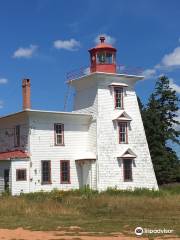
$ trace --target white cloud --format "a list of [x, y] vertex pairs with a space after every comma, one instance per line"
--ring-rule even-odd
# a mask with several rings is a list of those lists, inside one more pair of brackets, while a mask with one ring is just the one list
[[144, 77], [144, 79], [148, 79], [154, 77], [155, 77], [156, 73], [156, 70], [154, 69], [147, 69], [145, 70], [144, 70], [142, 74]]
[[97, 36], [96, 37], [94, 40], [94, 41], [97, 45], [100, 41], [99, 37], [100, 39], [100, 36], [104, 36], [105, 38], [105, 42], [106, 42], [113, 45], [114, 43], [115, 45], [116, 39], [115, 38], [109, 35], [105, 34], [100, 34]]
[[36, 53], [38, 46], [34, 45], [30, 45], [29, 47], [25, 48], [23, 48], [21, 47], [16, 50], [13, 55], [13, 58], [30, 58]]
[[[144, 73], [145, 79], [153, 78], [151, 77], [157, 77], [154, 75], [158, 74], [156, 75], [162, 74], [162, 71], [166, 72], [164, 73], [172, 71], [178, 68], [180, 68], [180, 47], [176, 47], [171, 53], [167, 54], [165, 54], [160, 62], [160, 63], [157, 64], [151, 69], [144, 70], [143, 75]], [[178, 85], [174, 84], [174, 88], [178, 89], [177, 93], [179, 90]]]
[[165, 55], [162, 59], [162, 65], [165, 66], [169, 67], [176, 66], [180, 66], [180, 47], [178, 47], [174, 49], [173, 52], [170, 53]]
[[178, 85], [175, 83], [174, 82], [174, 81], [171, 77], [170, 82], [170, 87], [174, 90], [179, 94], [180, 94], [180, 85]]
[[63, 49], [71, 51], [75, 51], [79, 49], [80, 45], [80, 42], [72, 38], [73, 39], [65, 40], [58, 40], [54, 41], [54, 43], [53, 44], [56, 49]]
[[1, 110], [4, 106], [3, 100], [2, 102], [0, 99], [0, 108]]
[[7, 84], [8, 83], [8, 79], [4, 78], [0, 78], [0, 84]]

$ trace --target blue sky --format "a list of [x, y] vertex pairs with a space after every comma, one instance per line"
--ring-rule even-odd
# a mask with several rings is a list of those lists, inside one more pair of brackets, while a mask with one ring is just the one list
[[8, 0], [0, 0], [0, 28], [1, 32], [0, 39], [0, 115], [2, 115], [21, 110], [22, 105], [21, 94], [21, 84], [22, 78], [27, 77], [31, 79], [32, 85], [32, 107], [37, 109], [58, 110], [63, 110], [64, 101], [66, 89], [66, 72], [80, 67], [89, 65], [89, 56], [87, 50], [95, 45], [95, 39], [100, 34], [105, 34], [109, 36], [109, 41], [114, 42], [114, 46], [118, 49], [118, 53], [117, 60], [119, 64], [136, 67], [141, 67], [145, 70], [146, 80], [138, 83], [136, 87], [137, 94], [139, 95], [143, 102], [146, 102], [150, 94], [154, 88], [155, 80], [159, 74], [166, 74], [171, 79], [171, 85], [180, 93], [180, 31], [179, 27], [180, 15], [180, 1], [176, 0], [171, 1], [155, 0], [115, 0], [111, 1], [105, 0], [33, 0], [29, 1], [21, 0], [12, 1]]

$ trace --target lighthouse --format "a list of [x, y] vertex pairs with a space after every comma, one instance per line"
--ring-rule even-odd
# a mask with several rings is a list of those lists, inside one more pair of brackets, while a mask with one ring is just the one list
[[5, 190], [10, 191], [12, 195], [17, 195], [23, 193], [42, 191], [50, 191], [54, 189], [65, 190], [78, 189], [87, 186], [92, 189], [102, 191], [111, 188], [132, 190], [137, 188], [158, 189], [157, 183], [151, 159], [141, 116], [134, 87], [137, 81], [143, 80], [143, 76], [132, 71], [130, 72], [118, 67], [116, 56], [117, 52], [116, 48], [107, 43], [105, 37], [101, 35], [99, 44], [89, 50], [90, 62], [89, 71], [80, 69], [82, 70], [77, 74], [69, 74], [68, 84], [75, 90], [73, 112], [41, 110], [33, 109], [31, 105], [31, 82], [29, 78], [22, 81], [23, 105], [22, 111], [7, 115], [0, 118], [0, 193]]
[[105, 37], [101, 35], [99, 44], [89, 50], [90, 58], [90, 69], [89, 74], [73, 79], [68, 83], [75, 89], [74, 108], [74, 112], [92, 114], [92, 120], [89, 127], [89, 140], [88, 145], [89, 151], [94, 153], [96, 157], [95, 161], [88, 160], [83, 162], [82, 168], [82, 172], [86, 177], [87, 181], [94, 187], [99, 190], [104, 190], [109, 187], [121, 189], [130, 189], [141, 188], [158, 189], [157, 183], [152, 163], [147, 141], [134, 87], [135, 83], [143, 79], [141, 75], [134, 73], [129, 74], [118, 71], [116, 60], [117, 49], [107, 43]]

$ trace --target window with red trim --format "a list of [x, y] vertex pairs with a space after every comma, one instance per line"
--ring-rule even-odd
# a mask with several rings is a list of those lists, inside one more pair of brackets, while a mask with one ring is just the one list
[[133, 180], [132, 175], [132, 159], [124, 159], [123, 161], [124, 175], [124, 181], [132, 181]]
[[119, 143], [128, 143], [128, 131], [127, 122], [120, 122], [118, 123], [119, 129]]
[[42, 184], [50, 184], [51, 182], [51, 161], [49, 160], [44, 160], [42, 161], [41, 162], [41, 166], [42, 180]]
[[16, 172], [16, 181], [26, 181], [27, 179], [26, 169], [17, 169]]
[[54, 128], [55, 140], [55, 145], [64, 145], [64, 124], [59, 123], [55, 123], [57, 124], [54, 124]]
[[68, 160], [61, 160], [60, 163], [61, 181], [61, 183], [70, 183], [70, 161]]
[[115, 108], [119, 108], [122, 109], [123, 107], [123, 88], [119, 87], [115, 87], [117, 88], [114, 88], [114, 94], [115, 104]]

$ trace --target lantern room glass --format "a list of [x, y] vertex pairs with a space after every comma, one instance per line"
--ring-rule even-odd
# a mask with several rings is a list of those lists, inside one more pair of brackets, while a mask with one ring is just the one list
[[109, 52], [99, 52], [101, 53], [97, 53], [97, 64], [114, 64], [115, 62], [115, 57], [113, 53]]

